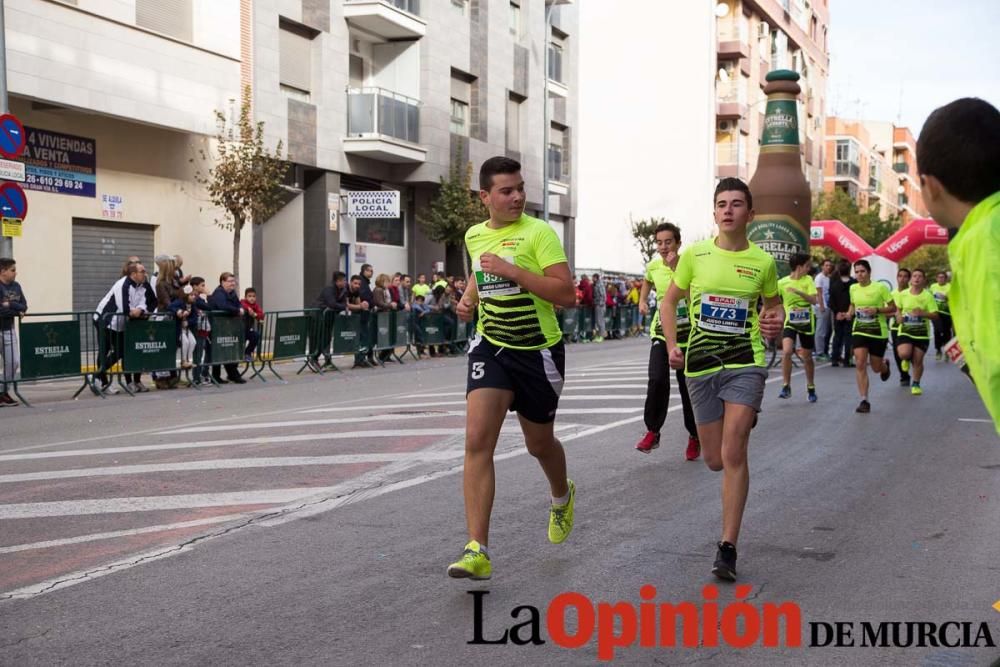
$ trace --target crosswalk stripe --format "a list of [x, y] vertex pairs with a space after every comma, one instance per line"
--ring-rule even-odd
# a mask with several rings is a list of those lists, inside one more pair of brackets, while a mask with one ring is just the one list
[[[280, 421], [203, 426], [194, 426], [168, 430], [157, 431], [154, 435], [170, 435], [196, 433], [241, 430], [251, 427], [261, 429], [280, 428], [298, 426], [323, 425], [354, 423], [370, 423], [374, 417], [368, 415], [355, 417], [334, 418], [319, 420], [284, 420]], [[411, 414], [383, 414], [378, 416], [379, 421], [395, 421], [433, 418], [439, 418], [443, 416], [464, 416], [465, 411], [445, 411], [425, 412], [418, 409]], [[300, 411], [300, 414], [318, 412], [340, 412], [344, 411], [361, 412], [371, 412], [371, 408], [355, 407], [318, 408]]]

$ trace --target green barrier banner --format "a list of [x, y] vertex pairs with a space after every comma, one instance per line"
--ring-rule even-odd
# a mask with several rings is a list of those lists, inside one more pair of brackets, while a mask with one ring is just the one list
[[333, 350], [334, 354], [351, 354], [357, 351], [360, 340], [361, 317], [356, 315], [349, 316], [339, 315], [334, 317], [334, 321]]
[[239, 317], [232, 317], [221, 316], [211, 318], [211, 359], [213, 364], [230, 363], [238, 363], [243, 361], [245, 348], [243, 318]]
[[457, 342], [463, 342], [468, 340], [468, 328], [467, 323], [461, 321], [456, 317], [454, 318], [455, 328], [454, 340]]
[[305, 356], [309, 328], [312, 323], [312, 318], [305, 316], [294, 316], [290, 317], [280, 317], [275, 321], [274, 334], [273, 359], [285, 359], [301, 357]]
[[426, 314], [421, 320], [420, 325], [423, 329], [424, 335], [423, 343], [432, 345], [445, 343], [444, 325], [441, 313], [434, 313], [432, 314]]
[[593, 310], [590, 308], [585, 308], [580, 311], [580, 332], [589, 335], [594, 328], [593, 321]]
[[395, 343], [398, 346], [404, 346], [408, 344], [410, 339], [409, 324], [411, 314], [406, 311], [402, 311], [394, 313]]
[[561, 332], [565, 335], [573, 336], [577, 333], [578, 319], [577, 311], [574, 309], [569, 309], [562, 311], [561, 323]]
[[394, 329], [392, 325], [393, 312], [380, 312], [376, 314], [375, 320], [376, 334], [375, 338], [376, 342], [375, 349], [389, 349], [393, 348], [395, 344]]
[[81, 374], [81, 359], [80, 326], [76, 320], [70, 321], [20, 324], [20, 342], [21, 376], [24, 380], [58, 376], [76, 376]]
[[137, 373], [176, 368], [176, 325], [173, 319], [164, 320], [131, 320], [126, 324], [124, 334], [125, 346], [123, 358], [123, 371], [127, 373]]

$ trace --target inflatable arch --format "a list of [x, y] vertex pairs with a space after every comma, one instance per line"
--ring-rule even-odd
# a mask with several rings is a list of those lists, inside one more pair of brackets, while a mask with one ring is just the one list
[[893, 263], [897, 263], [923, 245], [946, 245], [949, 239], [947, 230], [929, 218], [918, 218], [910, 221], [874, 249], [864, 240], [839, 220], [827, 220], [811, 221], [810, 245], [830, 247], [852, 262], [874, 255], [881, 257]]

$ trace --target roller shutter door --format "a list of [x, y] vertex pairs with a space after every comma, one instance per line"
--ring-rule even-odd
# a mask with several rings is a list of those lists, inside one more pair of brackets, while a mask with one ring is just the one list
[[154, 250], [154, 226], [147, 225], [116, 223], [74, 219], [72, 244], [73, 260], [73, 308], [77, 311], [94, 309], [114, 282], [120, 277], [122, 265], [130, 255], [138, 255], [151, 275], [156, 270], [153, 264]]

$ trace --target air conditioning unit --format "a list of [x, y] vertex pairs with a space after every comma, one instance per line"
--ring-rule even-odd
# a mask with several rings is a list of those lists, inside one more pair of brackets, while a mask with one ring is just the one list
[[726, 119], [727, 120], [721, 120], [717, 122], [717, 128], [718, 132], [727, 133], [735, 129], [735, 121], [730, 120]]
[[762, 39], [770, 37], [770, 28], [769, 24], [765, 22], [761, 22], [758, 26], [758, 39]]

